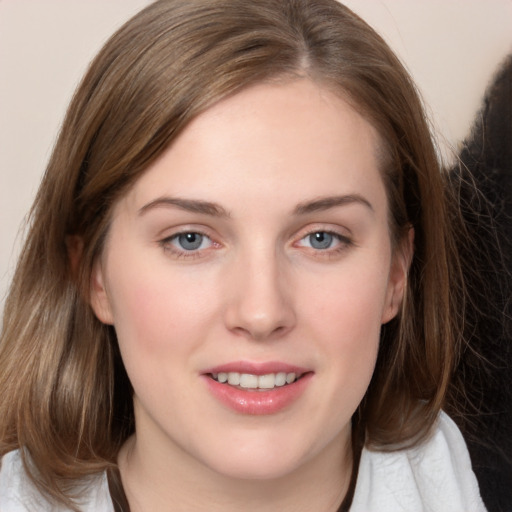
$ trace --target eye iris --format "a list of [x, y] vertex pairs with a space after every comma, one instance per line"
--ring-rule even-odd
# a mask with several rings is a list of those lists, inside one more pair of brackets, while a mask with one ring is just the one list
[[197, 233], [186, 233], [178, 235], [178, 239], [179, 245], [186, 250], [194, 250], [198, 249], [201, 245], [203, 240], [203, 236]]
[[311, 246], [316, 249], [326, 249], [330, 247], [332, 243], [333, 239], [333, 235], [325, 232], [317, 232], [309, 235], [310, 241]]

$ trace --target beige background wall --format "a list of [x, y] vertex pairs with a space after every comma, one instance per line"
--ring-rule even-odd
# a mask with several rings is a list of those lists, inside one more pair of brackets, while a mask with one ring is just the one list
[[[1, 309], [20, 243], [19, 229], [36, 191], [66, 106], [76, 85], [88, 62], [115, 28], [149, 2], [145, 0], [0, 0], [0, 300]], [[467, 133], [478, 108], [487, 84], [498, 64], [512, 49], [512, 0], [346, 0], [346, 4], [360, 14], [382, 34], [400, 56], [415, 78], [429, 108], [446, 156]]]

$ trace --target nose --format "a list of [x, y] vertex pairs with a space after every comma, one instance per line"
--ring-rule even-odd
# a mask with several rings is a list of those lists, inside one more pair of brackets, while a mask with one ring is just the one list
[[228, 302], [225, 314], [225, 324], [230, 331], [249, 339], [257, 341], [280, 338], [292, 330], [296, 322], [296, 314], [292, 303], [293, 291], [285, 265], [273, 251], [262, 251], [258, 254], [253, 253], [250, 257], [238, 259], [230, 275], [230, 288]]

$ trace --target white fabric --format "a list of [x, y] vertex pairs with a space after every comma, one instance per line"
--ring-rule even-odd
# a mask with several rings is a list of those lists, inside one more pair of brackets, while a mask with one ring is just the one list
[[[56, 506], [45, 499], [34, 486], [24, 470], [19, 450], [7, 453], [1, 460], [0, 475], [0, 512], [69, 512], [69, 508]], [[84, 484], [85, 491], [80, 504], [82, 512], [114, 512], [109, 492], [106, 474], [103, 474], [89, 480], [88, 485]]]
[[[460, 431], [446, 414], [441, 413], [436, 430], [427, 442], [413, 449], [387, 453], [363, 450], [361, 458], [357, 483], [351, 512], [486, 512], [480, 497], [476, 478], [472, 471], [469, 455]], [[4, 456], [0, 470], [0, 512], [65, 512], [65, 508], [57, 508], [43, 499], [25, 475], [18, 450]], [[83, 500], [82, 512], [113, 512], [106, 476], [103, 474], [90, 482]]]
[[350, 512], [485, 512], [485, 507], [480, 497], [477, 480], [471, 468], [471, 463], [468, 451], [461, 433], [455, 424], [445, 413], [441, 413], [434, 435], [425, 443], [412, 449], [388, 453], [363, 450], [361, 458], [355, 493]]

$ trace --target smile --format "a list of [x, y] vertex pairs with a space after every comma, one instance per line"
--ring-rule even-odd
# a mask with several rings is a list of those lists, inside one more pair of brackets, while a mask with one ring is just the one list
[[311, 384], [315, 373], [312, 369], [288, 364], [281, 362], [273, 362], [259, 363], [239, 361], [217, 366], [206, 370], [202, 374], [205, 384], [211, 395], [223, 406], [239, 414], [252, 415], [269, 415], [290, 409], [300, 398], [304, 394]]
[[248, 373], [228, 372], [210, 373], [211, 378], [220, 383], [236, 387], [240, 389], [255, 390], [270, 390], [276, 387], [282, 387], [293, 383], [300, 377], [294, 372], [285, 373], [287, 372], [270, 373], [262, 375], [256, 375]]

